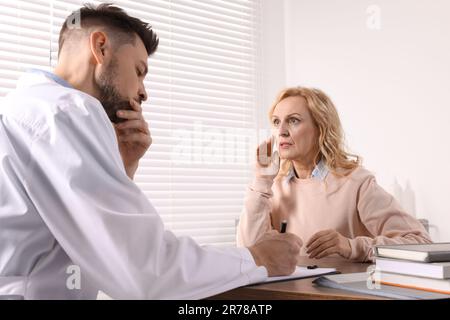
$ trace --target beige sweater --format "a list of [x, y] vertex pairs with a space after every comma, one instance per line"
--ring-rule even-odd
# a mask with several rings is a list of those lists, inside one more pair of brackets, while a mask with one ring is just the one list
[[[285, 219], [288, 221], [287, 231], [298, 235], [305, 244], [316, 232], [327, 229], [334, 229], [349, 239], [352, 251], [350, 259], [356, 261], [369, 261], [373, 259], [372, 249], [373, 245], [412, 243], [430, 243], [431, 239], [420, 222], [413, 217], [403, 211], [395, 199], [377, 184], [374, 176], [363, 167], [359, 167], [346, 177], [338, 177], [330, 172], [323, 181], [317, 179], [277, 178], [273, 181], [260, 178], [256, 179], [248, 189], [245, 205], [239, 223], [237, 238], [238, 246], [248, 246], [254, 243], [263, 233], [272, 229], [279, 229], [281, 221]], [[305, 245], [301, 251], [301, 255], [306, 255]]]

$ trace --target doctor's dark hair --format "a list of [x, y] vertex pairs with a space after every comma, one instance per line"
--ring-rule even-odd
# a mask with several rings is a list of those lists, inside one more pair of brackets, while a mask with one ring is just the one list
[[151, 25], [140, 20], [140, 19], [130, 16], [122, 9], [109, 3], [103, 3], [97, 6], [90, 4], [84, 4], [84, 6], [77, 10], [67, 17], [60, 31], [59, 38], [59, 54], [66, 40], [73, 36], [75, 32], [84, 29], [95, 26], [104, 26], [106, 30], [110, 31], [109, 35], [118, 46], [128, 43], [135, 44], [135, 34], [143, 41], [148, 55], [149, 56], [155, 52], [158, 46], [159, 40], [157, 35], [152, 29]]

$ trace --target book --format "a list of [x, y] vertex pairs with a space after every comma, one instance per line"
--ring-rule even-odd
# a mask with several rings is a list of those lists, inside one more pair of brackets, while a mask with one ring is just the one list
[[450, 262], [450, 243], [433, 243], [429, 244], [410, 244], [394, 245], [374, 246], [374, 253], [376, 257], [380, 257], [397, 259], [414, 261], [425, 262]]
[[294, 272], [290, 275], [286, 276], [281, 276], [269, 277], [263, 282], [257, 284], [275, 282], [290, 280], [301, 279], [320, 276], [321, 275], [330, 274], [334, 274], [337, 272], [335, 268], [321, 268], [309, 269], [306, 267], [297, 266]]
[[331, 275], [322, 276], [314, 280], [313, 283], [319, 286], [337, 289], [362, 294], [378, 296], [391, 299], [412, 300], [420, 300], [449, 299], [450, 295], [439, 293], [397, 286], [386, 285], [381, 283], [374, 284], [370, 275], [365, 272], [360, 273], [355, 273]]
[[407, 288], [414, 289], [423, 290], [437, 293], [450, 295], [450, 279], [437, 279], [421, 277], [402, 274], [396, 273], [380, 272], [379, 277], [381, 284], [387, 285]]
[[376, 258], [376, 269], [382, 272], [399, 273], [416, 276], [427, 277], [437, 279], [450, 279], [450, 262], [439, 262], [429, 263], [409, 261], [405, 260], [401, 260], [382, 258]]

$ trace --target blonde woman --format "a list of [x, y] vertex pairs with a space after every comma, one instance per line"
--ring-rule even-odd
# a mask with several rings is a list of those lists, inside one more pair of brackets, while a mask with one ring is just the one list
[[360, 158], [345, 151], [343, 141], [343, 132], [337, 110], [329, 97], [320, 90], [300, 87], [283, 90], [273, 105], [269, 112], [273, 136], [277, 139], [279, 156], [275, 153], [268, 163], [256, 161], [255, 179], [249, 187], [238, 229], [237, 240], [240, 246], [250, 246], [265, 233], [273, 229], [279, 230], [281, 221], [287, 220], [287, 232], [297, 234], [304, 242], [301, 254], [318, 259], [332, 255], [338, 255], [354, 261], [372, 261], [372, 249], [373, 245], [411, 243], [431, 243], [430, 237], [420, 222], [402, 210], [396, 200], [378, 185], [373, 174], [361, 166]]

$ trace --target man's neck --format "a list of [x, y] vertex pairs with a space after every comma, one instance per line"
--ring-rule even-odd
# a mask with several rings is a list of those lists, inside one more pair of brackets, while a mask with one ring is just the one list
[[74, 88], [78, 90], [86, 93], [98, 99], [98, 95], [95, 89], [94, 90], [93, 77], [89, 77], [89, 71], [82, 68], [83, 67], [77, 68], [73, 68], [72, 67], [73, 71], [69, 70], [58, 65], [54, 70], [54, 74], [66, 81]]

